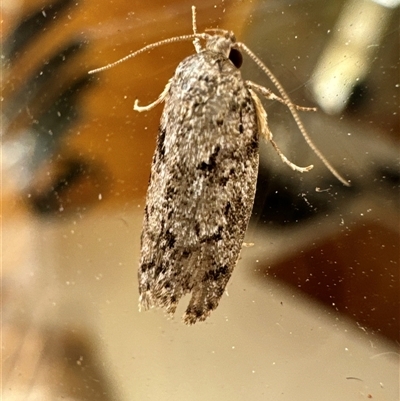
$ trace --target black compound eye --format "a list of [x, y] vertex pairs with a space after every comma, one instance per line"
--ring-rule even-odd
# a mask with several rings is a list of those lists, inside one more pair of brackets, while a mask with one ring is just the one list
[[240, 51], [234, 48], [230, 49], [229, 60], [233, 63], [236, 68], [240, 68], [242, 64], [243, 60], [243, 59], [242, 55]]

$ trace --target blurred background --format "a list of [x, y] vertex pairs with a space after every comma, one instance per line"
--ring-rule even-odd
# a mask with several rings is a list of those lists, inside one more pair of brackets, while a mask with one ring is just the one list
[[[399, 284], [399, 158], [399, 8], [396, 0], [298, 1], [170, 1], [147, 2], [114, 0], [109, 2], [83, 1], [2, 0], [2, 314], [2, 394], [4, 400], [244, 400], [329, 400], [399, 400], [400, 291]], [[142, 217], [149, 173], [162, 107], [141, 114], [132, 111], [136, 97], [143, 105], [155, 101], [181, 60], [195, 51], [191, 42], [160, 47], [97, 75], [87, 75], [88, 71], [114, 61], [147, 44], [173, 36], [191, 33], [191, 5], [196, 5], [199, 31], [209, 28], [227, 28], [256, 53], [274, 73], [298, 105], [319, 107], [317, 113], [301, 113], [309, 134], [330, 162], [352, 183], [348, 189], [335, 179], [306, 145], [286, 108], [275, 102], [264, 102], [274, 138], [289, 159], [300, 166], [315, 164], [315, 168], [307, 174], [295, 173], [283, 164], [268, 142], [260, 146], [261, 165], [253, 214], [242, 255], [219, 306], [206, 322], [187, 328], [180, 319], [188, 299], [183, 300], [174, 319], [167, 319], [162, 311], [138, 312], [137, 272]], [[260, 70], [245, 56], [242, 75], [277, 92]]]

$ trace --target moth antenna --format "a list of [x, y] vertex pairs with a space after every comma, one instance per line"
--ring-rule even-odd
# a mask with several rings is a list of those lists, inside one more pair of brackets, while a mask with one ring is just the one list
[[346, 186], [350, 186], [350, 183], [346, 179], [342, 177], [339, 173], [329, 162], [313, 142], [307, 133], [293, 103], [283, 87], [275, 76], [261, 60], [242, 42], [237, 42], [235, 46], [244, 51], [256, 64], [269, 78], [278, 90], [285, 101], [297, 125], [305, 140], [308, 145], [328, 169], [342, 184]]
[[184, 35], [170, 38], [159, 41], [148, 45], [114, 62], [102, 67], [88, 71], [90, 72], [87, 73], [92, 74], [97, 73], [111, 68], [131, 58], [135, 57], [140, 54], [158, 47], [163, 45], [177, 42], [203, 39], [205, 40], [210, 36], [204, 33], [195, 33], [190, 35]]
[[224, 34], [229, 31], [223, 29], [217, 28], [208, 28], [204, 30], [206, 31], [204, 32], [213, 32], [219, 34]]
[[197, 35], [197, 30], [196, 11], [196, 7], [194, 6], [192, 6], [192, 26], [193, 34], [195, 35], [195, 39], [193, 40], [193, 44], [197, 53], [201, 52], [202, 50], [202, 49], [199, 37]]

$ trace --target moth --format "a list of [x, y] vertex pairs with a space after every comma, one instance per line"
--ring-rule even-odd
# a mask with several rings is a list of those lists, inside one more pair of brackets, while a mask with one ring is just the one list
[[[191, 8], [193, 34], [174, 37], [148, 45], [116, 62], [91, 72], [103, 70], [159, 46], [180, 41], [193, 41], [196, 52], [181, 62], [158, 99], [147, 106], [141, 106], [135, 101], [134, 109], [139, 112], [147, 111], [164, 102], [148, 188], [141, 239], [141, 258], [138, 272], [140, 309], [161, 308], [173, 315], [181, 298], [187, 293], [192, 295], [182, 320], [188, 325], [205, 320], [218, 305], [238, 260], [253, 206], [259, 163], [258, 149], [260, 135], [270, 142], [284, 163], [296, 171], [308, 172], [313, 166], [299, 167], [287, 159], [274, 141], [267, 122], [267, 115], [258, 96], [281, 102], [288, 107], [300, 131], [311, 148], [333, 174], [344, 184], [349, 185], [330, 164], [311, 141], [296, 111], [308, 111], [316, 109], [294, 105], [283, 87], [259, 58], [243, 43], [237, 42], [232, 32], [216, 28], [203, 33], [197, 33], [195, 6]], [[280, 96], [275, 95], [271, 90], [242, 78], [240, 71], [243, 53], [256, 63], [268, 76], [279, 92]]]

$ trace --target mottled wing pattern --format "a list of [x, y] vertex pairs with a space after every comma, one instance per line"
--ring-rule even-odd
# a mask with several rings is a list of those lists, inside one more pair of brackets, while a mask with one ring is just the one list
[[190, 291], [191, 299], [183, 319], [189, 324], [204, 320], [217, 306], [238, 259], [253, 205], [258, 167], [258, 131], [255, 107], [239, 71], [230, 61], [221, 55], [207, 50], [191, 56], [180, 63], [171, 82], [170, 90], [166, 99], [151, 170], [141, 242], [141, 260], [139, 271], [140, 306], [144, 308], [161, 307], [173, 314], [181, 297]]

